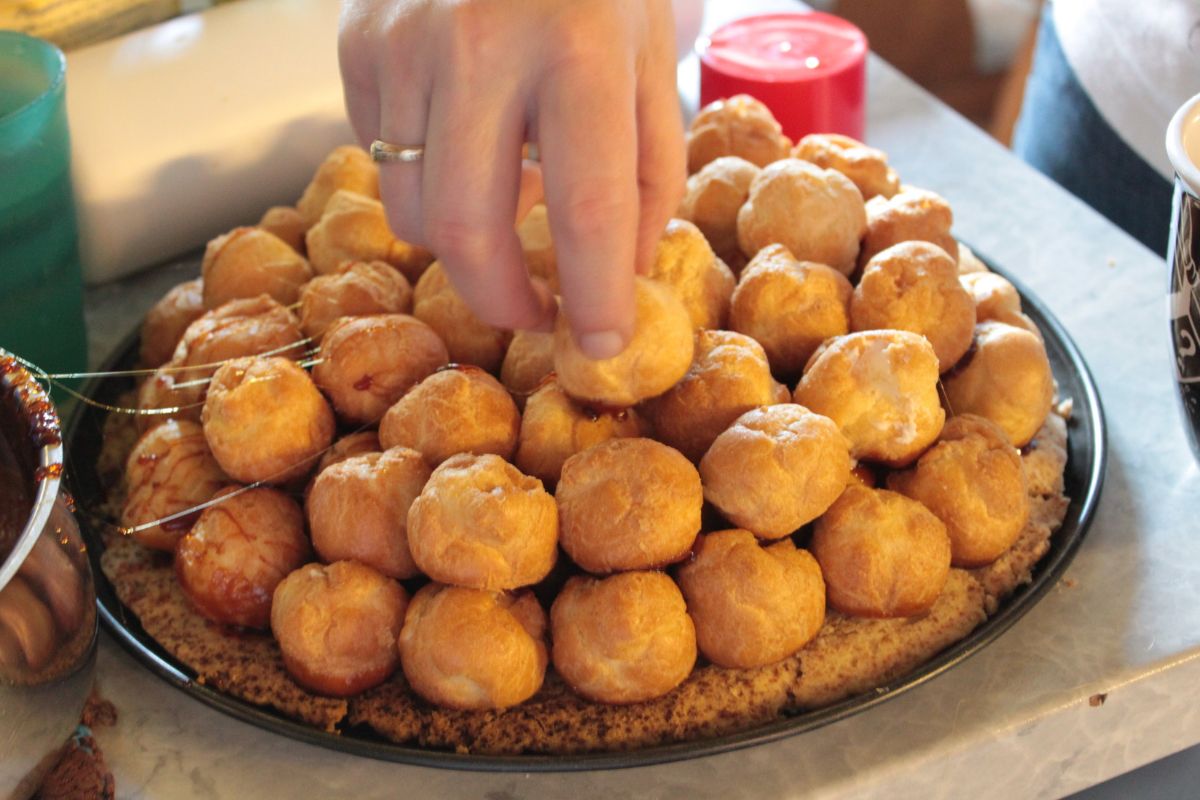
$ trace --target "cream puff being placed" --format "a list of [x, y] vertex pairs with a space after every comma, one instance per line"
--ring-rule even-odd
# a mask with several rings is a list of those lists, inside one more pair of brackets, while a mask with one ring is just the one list
[[634, 703], [662, 696], [677, 686], [691, 673], [697, 654], [695, 627], [678, 586], [662, 572], [639, 571], [622, 573], [600, 579], [583, 576], [570, 578], [551, 606], [552, 661], [559, 674], [580, 695], [595, 702], [615, 704]]
[[764, 539], [776, 539], [789, 535], [821, 514], [836, 500], [849, 479], [851, 464], [848, 442], [832, 420], [793, 403], [759, 407], [742, 415], [726, 430], [718, 436], [699, 463], [705, 498], [730, 521]]
[[339, 319], [328, 331], [322, 342], [318, 360], [312, 371], [313, 380], [330, 399], [340, 418], [353, 422], [370, 423], [379, 421], [388, 409], [412, 387], [448, 363], [449, 357], [443, 342], [431, 328], [416, 318], [403, 314], [381, 314]]
[[815, 524], [810, 549], [820, 565], [827, 589], [829, 605], [845, 614], [868, 617], [906, 617], [926, 612], [937, 599], [949, 574], [951, 553], [949, 537], [942, 522], [921, 503], [894, 492], [851, 485]]
[[546, 615], [531, 592], [501, 593], [430, 583], [417, 592], [409, 606], [398, 642], [402, 668], [411, 688], [424, 699], [441, 707], [465, 710], [504, 709], [532, 697], [542, 685], [548, 660], [545, 641]]
[[750, 531], [731, 529], [700, 535], [692, 559], [679, 569], [678, 581], [695, 625], [698, 648], [713, 663], [727, 668], [748, 669], [777, 662], [795, 653], [816, 635], [824, 621], [826, 590], [819, 565], [808, 551], [797, 548], [789, 538], [764, 547]]
[[432, 474], [418, 497], [413, 501], [408, 514], [408, 544], [417, 567], [434, 580], [454, 585], [489, 590], [513, 589], [534, 584], [546, 576], [556, 561], [559, 526], [558, 511], [554, 498], [544, 490], [541, 480], [525, 475], [497, 455], [458, 454], [445, 460]]
[[438, 370], [413, 387], [385, 413], [380, 424], [379, 435], [382, 447], [406, 446], [419, 451], [433, 467], [456, 453], [492, 453], [509, 460], [516, 447], [520, 425], [520, 413], [508, 392], [495, 378], [475, 366], [454, 364]]
[[393, 448], [386, 451], [360, 454], [342, 460], [319, 472], [307, 496], [306, 510], [313, 546], [322, 561], [329, 562], [351, 559], [367, 565], [392, 578], [402, 579], [414, 577], [419, 572], [413, 560], [408, 543], [408, 519], [410, 507], [429, 479], [431, 470], [419, 453], [408, 448]]
[[203, 616], [216, 622], [253, 628], [266, 628], [270, 621], [272, 597], [277, 585], [289, 574], [311, 558], [311, 548], [305, 535], [303, 514], [297, 503], [281, 491], [263, 487], [239, 491], [235, 486], [217, 494], [220, 502], [205, 509], [190, 530], [177, 544], [174, 563], [175, 574], [184, 593]]
[[274, 484], [285, 484], [312, 471], [319, 457], [332, 442], [335, 428], [334, 416], [327, 402], [305, 371], [286, 358], [247, 357], [226, 362], [213, 377], [201, 415], [205, 437], [217, 461], [229, 476], [243, 483], [266, 482]]
[[854, 333], [834, 339], [816, 353], [794, 393], [794, 401], [834, 421], [851, 444], [851, 456], [898, 467], [911, 463], [935, 440], [942, 428], [945, 418], [938, 393], [939, 370], [936, 352], [925, 337], [907, 331], [879, 330]]
[[636, 321], [631, 341], [621, 353], [611, 358], [592, 360], [581, 350], [572, 333], [566, 311], [558, 315], [555, 330], [555, 369], [560, 386], [571, 396], [585, 403], [617, 408], [632, 406], [644, 399], [656, 396], [668, 390], [686, 374], [693, 355], [693, 326], [687, 309], [670, 288], [660, 282], [639, 276], [635, 279], [636, 303]]
[[577, 565], [590, 572], [603, 573], [625, 570], [660, 568], [686, 557], [700, 529], [703, 494], [699, 472], [685, 456], [664, 444], [646, 438], [619, 438], [598, 444], [569, 458], [564, 464], [555, 495], [561, 519], [561, 546]]
[[997, 425], [980, 416], [964, 414], [948, 420], [938, 441], [910, 469], [888, 475], [888, 488], [919, 501], [928, 508], [945, 524], [951, 543], [952, 565], [959, 567], [978, 567], [992, 562], [1012, 546], [1028, 521], [1030, 509], [1020, 454]]
[[407, 594], [399, 584], [371, 568], [354, 561], [340, 561], [328, 565], [308, 564], [292, 572], [276, 587], [271, 610], [271, 630], [278, 644], [288, 673], [301, 685], [320, 694], [342, 697], [358, 694], [383, 682], [394, 672], [400, 660], [396, 644], [408, 604]]

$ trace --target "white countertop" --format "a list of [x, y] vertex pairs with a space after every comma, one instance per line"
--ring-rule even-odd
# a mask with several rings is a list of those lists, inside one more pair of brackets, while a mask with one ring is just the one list
[[[936, 190], [953, 204], [956, 234], [1014, 274], [1047, 304], [1078, 343], [1097, 381], [1108, 419], [1109, 469], [1097, 516], [1064, 579], [1007, 632], [976, 655], [925, 684], [851, 718], [776, 743], [701, 759], [627, 770], [565, 774], [495, 774], [440, 771], [354, 757], [283, 738], [214, 711], [150, 674], [105, 634], [102, 638], [97, 686], [121, 714], [117, 727], [97, 731], [121, 797], [455, 797], [508, 798], [569, 795], [577, 800], [620, 797], [754, 797], [1025, 798], [1062, 796], [1200, 742], [1200, 526], [1193, 517], [1200, 491], [1200, 472], [1187, 449], [1174, 399], [1166, 320], [1165, 263], [887, 66], [871, 62], [868, 141], [888, 152], [903, 181]], [[87, 305], [94, 361], [108, 353], [158, 295], [196, 269], [194, 260], [89, 291]]]

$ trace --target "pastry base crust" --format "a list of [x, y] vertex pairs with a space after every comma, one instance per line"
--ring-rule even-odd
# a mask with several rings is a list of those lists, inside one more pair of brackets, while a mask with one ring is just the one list
[[[541, 690], [527, 702], [504, 711], [468, 712], [436, 708], [415, 697], [399, 674], [381, 686], [349, 699], [326, 698], [301, 689], [286, 673], [277, 644], [267, 635], [229, 631], [204, 620], [190, 608], [175, 579], [169, 559], [125, 537], [115, 537], [102, 556], [102, 566], [123, 604], [136, 614], [148, 634], [198, 674], [197, 681], [245, 701], [274, 708], [285, 715], [330, 732], [351, 726], [366, 726], [392, 742], [451, 751], [494, 755], [610, 752], [703, 739], [739, 732], [883, 687], [920, 666], [984, 622], [1017, 587], [1030, 581], [1034, 566], [1048, 551], [1052, 532], [1062, 523], [1068, 503], [1061, 489], [1066, 461], [1066, 424], [1052, 413], [1024, 455], [1032, 506], [1031, 518], [1016, 544], [992, 565], [972, 570], [952, 569], [945, 588], [930, 612], [919, 617], [881, 620], [849, 617], [830, 611], [818, 636], [794, 656], [769, 666], [745, 671], [701, 665], [677, 689], [653, 701], [622, 706], [593, 704], [572, 693], [552, 672]], [[113, 435], [115, 447], [126, 438]]]

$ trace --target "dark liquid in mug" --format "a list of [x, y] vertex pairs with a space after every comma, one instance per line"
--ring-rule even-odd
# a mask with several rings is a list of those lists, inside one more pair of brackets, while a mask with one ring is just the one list
[[29, 458], [21, 458], [29, 454], [16, 452], [10, 442], [27, 446], [28, 437], [25, 428], [14, 409], [11, 395], [0, 386], [0, 564], [5, 559], [24, 527], [32, 507], [32, 491]]

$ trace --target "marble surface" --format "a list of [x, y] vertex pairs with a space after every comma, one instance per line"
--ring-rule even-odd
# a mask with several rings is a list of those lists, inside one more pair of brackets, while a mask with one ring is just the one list
[[[99, 689], [120, 711], [118, 726], [97, 732], [123, 798], [388, 797], [410, 792], [422, 797], [515, 798], [570, 795], [575, 799], [624, 797], [754, 797], [1027, 798], [1063, 796], [1200, 742], [1200, 614], [1200, 539], [1194, 519], [1200, 474], [1184, 442], [1174, 398], [1165, 313], [1166, 273], [1161, 255], [1149, 252], [886, 66], [874, 60], [870, 68], [869, 142], [888, 151], [903, 180], [944, 194], [955, 210], [957, 235], [1019, 277], [1064, 322], [1092, 368], [1107, 412], [1110, 450], [1106, 482], [1096, 520], [1063, 580], [1008, 632], [975, 656], [925, 684], [857, 716], [772, 744], [702, 759], [637, 769], [566, 774], [496, 774], [441, 771], [357, 758], [282, 738], [216, 712], [155, 678], [105, 635], [99, 659]], [[158, 294], [196, 270], [194, 260], [88, 292], [88, 318], [95, 358], [109, 352]]]

